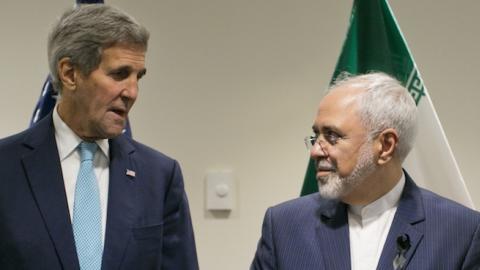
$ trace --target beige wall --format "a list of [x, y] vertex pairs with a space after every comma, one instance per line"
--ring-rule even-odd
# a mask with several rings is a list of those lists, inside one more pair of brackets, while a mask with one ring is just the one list
[[[267, 207], [299, 195], [308, 156], [302, 141], [309, 132], [317, 104], [334, 68], [346, 30], [352, 1], [276, 0], [241, 1], [237, 0], [135, 0], [114, 0], [106, 2], [123, 8], [147, 25], [152, 35], [147, 62], [148, 73], [141, 85], [140, 97], [131, 115], [134, 137], [178, 159], [183, 169], [193, 217], [201, 269], [213, 270], [234, 270], [247, 269], [253, 255], [260, 232], [263, 215]], [[441, 1], [392, 0], [391, 4], [425, 81], [475, 204], [480, 208], [480, 187], [478, 165], [480, 122], [480, 98], [478, 69], [475, 65], [480, 62], [479, 44], [480, 2], [475, 0]], [[0, 10], [1, 61], [0, 68], [0, 138], [19, 131], [26, 127], [47, 71], [45, 40], [50, 24], [73, 0], [5, 1]], [[237, 208], [228, 216], [213, 216], [204, 210], [204, 173], [211, 169], [232, 169], [237, 182]]]

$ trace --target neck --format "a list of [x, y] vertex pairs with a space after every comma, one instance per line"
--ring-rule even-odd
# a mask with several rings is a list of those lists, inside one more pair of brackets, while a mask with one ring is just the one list
[[65, 100], [61, 99], [60, 99], [57, 106], [57, 111], [59, 116], [66, 125], [78, 136], [84, 141], [89, 142], [93, 142], [101, 138], [96, 138], [85, 136], [84, 136], [81, 128], [75, 123], [75, 119], [74, 114], [69, 108], [72, 108], [73, 104], [66, 104]]

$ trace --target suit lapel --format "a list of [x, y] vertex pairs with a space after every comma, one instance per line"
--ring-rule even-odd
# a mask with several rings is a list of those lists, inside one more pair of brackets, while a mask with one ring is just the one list
[[[119, 269], [124, 256], [125, 252], [131, 233], [132, 226], [135, 219], [136, 207], [137, 209], [136, 201], [136, 185], [137, 177], [132, 175], [132, 171], [138, 174], [133, 157], [134, 148], [128, 140], [123, 135], [111, 140], [110, 141], [110, 157], [109, 180], [109, 186], [107, 218], [105, 242], [102, 269]], [[127, 170], [130, 170], [129, 175], [127, 175]]]
[[424, 226], [423, 222], [425, 219], [423, 203], [419, 189], [405, 171], [406, 179], [405, 186], [393, 221], [381, 255], [377, 269], [393, 269], [393, 261], [397, 253], [397, 238], [402, 235], [408, 235], [410, 242], [410, 246], [405, 255], [406, 261], [404, 266], [407, 266], [414, 254], [417, 247], [423, 238]]
[[319, 242], [322, 257], [325, 264], [324, 269], [351, 269], [350, 251], [349, 242], [349, 232], [346, 208], [345, 204], [332, 201], [327, 201], [320, 209], [320, 218], [317, 230], [318, 232]]
[[61, 168], [58, 152], [55, 140], [53, 123], [51, 113], [45, 119], [41, 121], [29, 131], [31, 133], [25, 138], [24, 145], [32, 150], [29, 153], [23, 156], [22, 161], [32, 192], [48, 232], [64, 269], [79, 269], [70, 218]]

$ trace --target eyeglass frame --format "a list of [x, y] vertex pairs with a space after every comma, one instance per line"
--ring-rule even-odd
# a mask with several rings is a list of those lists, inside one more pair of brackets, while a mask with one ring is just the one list
[[[345, 137], [341, 136], [334, 132], [335, 133], [327, 134], [327, 135], [322, 132], [322, 133], [312, 135], [304, 137], [304, 142], [306, 147], [308, 151], [311, 151], [315, 144], [318, 144], [323, 152], [326, 153], [324, 144], [323, 146], [321, 142], [321, 141], [325, 141], [323, 142], [326, 143], [331, 146], [335, 146], [336, 143], [341, 140], [345, 139]], [[367, 135], [367, 141], [371, 140], [371, 136]], [[363, 134], [361, 135], [356, 135], [359, 136], [364, 136]], [[326, 136], [331, 138], [325, 138]]]

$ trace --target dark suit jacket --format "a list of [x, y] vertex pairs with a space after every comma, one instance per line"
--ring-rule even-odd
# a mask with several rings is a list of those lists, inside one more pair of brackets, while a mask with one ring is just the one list
[[[107, 219], [102, 269], [198, 269], [194, 238], [187, 199], [184, 191], [183, 180], [178, 163], [162, 154], [122, 135], [109, 141], [110, 147], [109, 187]], [[63, 269], [79, 269], [62, 174], [51, 114], [33, 127], [19, 134], [0, 140], [0, 269], [46, 269], [50, 270]], [[137, 172], [135, 177], [126, 175], [127, 169]]]
[[[396, 238], [406, 233], [409, 237], [411, 246], [406, 253], [406, 269], [423, 270], [435, 270], [480, 269], [480, 213], [462, 206], [416, 186], [407, 174], [406, 183], [398, 207], [381, 255], [377, 269], [393, 269], [393, 260], [397, 253]], [[346, 205], [335, 201], [330, 201], [323, 199], [317, 193], [290, 201], [268, 209], [264, 221], [262, 233], [251, 269], [258, 270], [276, 269], [309, 270], [321, 269], [334, 270], [351, 269], [348, 220]]]

